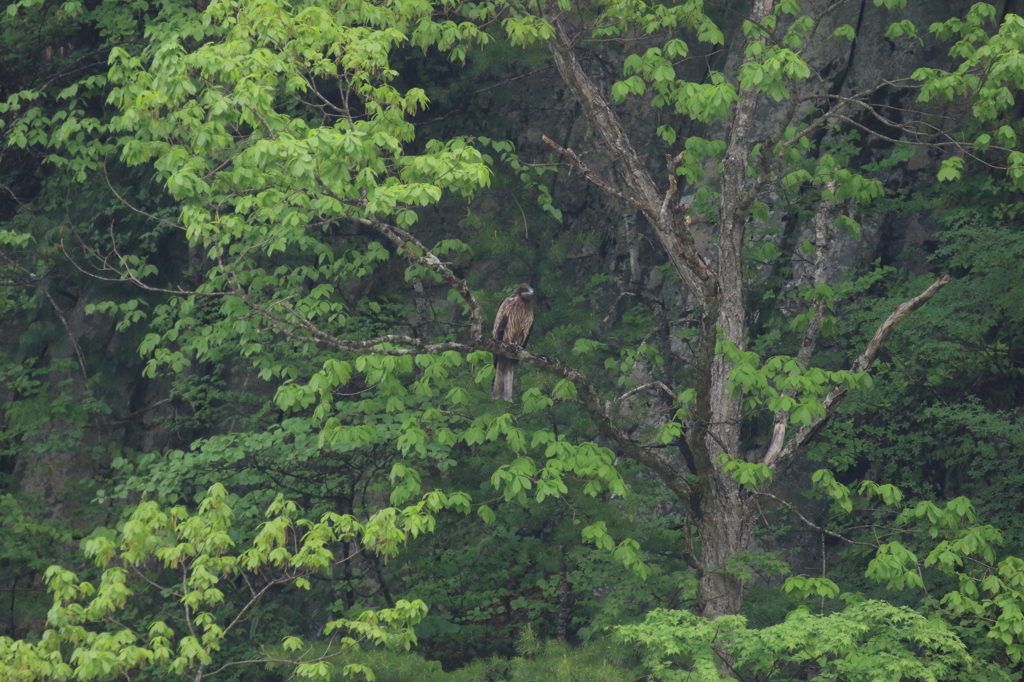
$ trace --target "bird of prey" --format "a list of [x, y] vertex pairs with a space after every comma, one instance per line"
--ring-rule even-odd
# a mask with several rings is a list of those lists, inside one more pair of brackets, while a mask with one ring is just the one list
[[[493, 336], [495, 340], [513, 344], [525, 349], [531, 331], [534, 315], [530, 304], [535, 291], [526, 283], [517, 286], [514, 292], [501, 303], [495, 318], [493, 328]], [[514, 373], [517, 360], [495, 355], [494, 360], [495, 374], [492, 395], [494, 399], [502, 398], [512, 403]]]

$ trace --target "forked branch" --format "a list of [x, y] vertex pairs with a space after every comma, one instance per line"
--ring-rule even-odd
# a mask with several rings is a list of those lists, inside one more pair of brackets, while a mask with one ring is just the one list
[[546, 141], [558, 150], [589, 179], [611, 195], [638, 208], [650, 223], [677, 273], [689, 289], [703, 302], [713, 296], [715, 288], [715, 274], [696, 250], [693, 239], [684, 218], [678, 219], [674, 211], [663, 211], [663, 196], [625, 131], [619, 119], [600, 90], [588, 76], [574, 53], [573, 43], [552, 3], [542, 5], [543, 17], [556, 31], [548, 41], [549, 48], [562, 79], [580, 105], [590, 126], [600, 134], [628, 193], [616, 190], [585, 167], [578, 155]]
[[[775, 473], [775, 478], [790, 465], [797, 455], [818, 432], [833, 414], [848, 393], [846, 386], [840, 385], [835, 387], [823, 400], [824, 414], [813, 421], [810, 425], [801, 427], [783, 447], [771, 450], [765, 455], [764, 462]], [[880, 325], [871, 341], [851, 366], [850, 372], [864, 372], [874, 363], [881, 348], [892, 335], [899, 324], [922, 306], [951, 280], [947, 274], [935, 282], [919, 295], [903, 303]]]
[[[814, 219], [815, 231], [815, 260], [813, 278], [813, 284], [816, 288], [820, 285], [827, 284], [826, 271], [831, 255], [831, 242], [834, 229], [832, 224], [833, 203], [827, 199], [822, 199]], [[819, 297], [813, 304], [814, 313], [808, 323], [797, 357], [798, 362], [805, 367], [809, 364], [810, 359], [819, 337], [826, 301]], [[769, 462], [774, 460], [783, 447], [790, 413], [781, 409], [775, 414], [772, 439], [764, 461]], [[835, 183], [830, 181], [828, 187], [834, 199]], [[785, 395], [795, 397], [796, 391], [788, 391]]]

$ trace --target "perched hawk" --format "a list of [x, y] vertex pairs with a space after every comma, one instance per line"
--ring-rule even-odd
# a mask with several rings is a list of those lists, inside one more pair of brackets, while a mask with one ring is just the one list
[[[527, 284], [520, 284], [512, 294], [501, 303], [495, 318], [493, 328], [493, 339], [526, 348], [533, 322], [533, 312], [530, 304], [535, 291]], [[512, 402], [514, 373], [517, 360], [495, 355], [494, 361], [495, 373], [492, 396], [495, 399], [501, 398]]]

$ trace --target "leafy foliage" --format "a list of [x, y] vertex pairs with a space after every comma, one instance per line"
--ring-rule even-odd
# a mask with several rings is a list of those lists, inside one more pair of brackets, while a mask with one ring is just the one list
[[[599, 638], [609, 626], [645, 652], [648, 672], [662, 679], [722, 679], [724, 675], [851, 679], [1011, 679], [1023, 653], [1020, 422], [1022, 255], [1016, 194], [1023, 176], [1015, 98], [1021, 86], [1021, 20], [982, 3], [927, 28], [895, 15], [885, 34], [893, 46], [948, 40], [949, 69], [925, 67], [886, 88], [910, 84], [920, 105], [947, 100], [972, 112], [954, 128], [944, 123], [936, 188], [927, 196], [891, 195], [891, 175], [935, 126], [893, 95], [819, 96], [811, 92], [813, 42], [857, 40], [852, 25], [818, 36], [822, 24], [797, 2], [760, 3], [768, 13], [746, 20], [701, 2], [539, 5], [407, 1], [86, 3], [20, 0], [3, 14], [0, 63], [0, 315], [6, 339], [0, 366], [5, 417], [0, 432], [0, 573], [11, 582], [12, 606], [0, 644], [0, 674], [15, 679], [247, 675], [397, 679], [633, 679], [632, 660]], [[812, 454], [836, 467], [814, 474], [822, 537], [855, 539], [837, 570], [777, 580], [788, 568], [743, 540], [768, 492], [786, 484], [762, 454], [778, 432], [821, 428], [836, 390], [851, 395]], [[895, 261], [825, 282], [836, 233], [859, 239], [877, 208], [973, 203], [972, 213], [948, 213], [931, 265], [957, 278], [896, 332], [870, 373], [845, 369], [896, 306], [925, 288]], [[646, 144], [640, 154], [668, 171], [656, 203], [677, 221], [664, 231], [619, 168], [622, 147], [604, 161], [593, 104], [570, 85], [588, 124], [557, 131], [519, 111], [510, 83], [548, 92], [549, 56], [565, 46], [608, 86], [603, 102]], [[487, 399], [493, 354], [477, 345], [509, 281], [541, 282], [537, 329], [519, 375], [520, 403], [496, 406]], [[717, 321], [678, 261], [719, 266], [735, 254], [735, 316]], [[704, 609], [709, 579], [770, 604], [759, 630], [733, 614], [709, 622], [677, 608]], [[755, 141], [735, 113], [780, 101], [785, 125]], [[70, 461], [82, 465], [65, 492], [18, 490]], [[413, 657], [355, 651], [360, 639], [406, 650], [413, 642], [457, 672]], [[55, 601], [46, 619], [30, 595], [45, 581]], [[747, 517], [713, 516], [715, 491]], [[731, 73], [716, 56], [728, 38], [741, 64]], [[719, 524], [741, 540], [725, 552], [714, 546]], [[824, 216], [832, 237], [809, 239], [807, 226]], [[711, 404], [737, 401], [736, 415], [718, 421]], [[862, 525], [885, 533], [885, 543], [856, 533]], [[538, 110], [566, 111], [553, 93]], [[728, 224], [741, 235], [731, 255]]]
[[[297, 506], [278, 497], [267, 510], [267, 519], [255, 536], [234, 539], [229, 493], [218, 484], [210, 488], [194, 514], [182, 507], [164, 509], [153, 502], [142, 502], [116, 532], [100, 528], [83, 542], [83, 551], [104, 569], [98, 584], [80, 580], [73, 572], [52, 565], [45, 573], [46, 585], [55, 598], [39, 643], [0, 638], [0, 670], [7, 679], [102, 679], [149, 667], [166, 674], [194, 674], [262, 661], [248, 643], [249, 655], [238, 662], [231, 661], [232, 644], [265, 596], [288, 589], [312, 590], [311, 577], [349, 559], [343, 548], [351, 539], [364, 543], [373, 551], [392, 554], [406, 532], [381, 521], [389, 517], [386, 509], [364, 526], [351, 517], [331, 513], [314, 522], [297, 517]], [[401, 600], [389, 609], [364, 612], [356, 619], [336, 618], [325, 623], [323, 633], [349, 632], [328, 647], [330, 651], [313, 660], [297, 657], [295, 675], [311, 679], [330, 679], [329, 656], [367, 641], [407, 649], [416, 640], [412, 628], [427, 610], [424, 603]], [[139, 599], [152, 588], [160, 599], [175, 596], [175, 606], [160, 604], [155, 615], [135, 613]], [[288, 651], [301, 651], [305, 646], [299, 636], [285, 636], [283, 646]], [[417, 511], [406, 510], [404, 527], [418, 533]], [[120, 624], [125, 613], [142, 621], [136, 629]]]
[[1013, 679], [1004, 669], [973, 661], [965, 646], [942, 620], [927, 618], [904, 607], [896, 607], [883, 602], [850, 598], [848, 605], [839, 612], [818, 616], [802, 608], [791, 613], [783, 623], [758, 630], [746, 629], [743, 617], [723, 617], [711, 622], [697, 618], [685, 611], [654, 610], [642, 625], [624, 626], [617, 631], [625, 640], [644, 648], [644, 661], [656, 680], [700, 679], [709, 682], [736, 678], [722, 671], [722, 661], [728, 661], [732, 672], [747, 680], [752, 675], [780, 676], [784, 680], [812, 674], [814, 679], [839, 679], [864, 682], [878, 679], [941, 680], [959, 679], [966, 672], [975, 680]]

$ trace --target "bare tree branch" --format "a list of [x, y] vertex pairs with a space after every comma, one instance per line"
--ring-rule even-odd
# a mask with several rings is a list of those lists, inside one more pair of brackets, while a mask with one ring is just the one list
[[134, 212], [160, 222], [184, 231], [184, 226], [175, 223], [151, 214], [133, 206], [117, 192], [110, 180], [107, 172], [106, 161], [104, 157], [103, 168], [104, 178], [108, 187], [118, 200], [125, 206]]
[[55, 313], [60, 320], [76, 356], [83, 379], [87, 381], [88, 377], [84, 356], [78, 343], [71, 331], [66, 318], [63, 312], [44, 283], [41, 276], [36, 275], [1, 251], [0, 257], [11, 266], [25, 274], [29, 278], [27, 282], [35, 283], [38, 289], [42, 291], [49, 301]]
[[879, 545], [872, 543], [865, 543], [852, 540], [841, 534], [822, 527], [815, 524], [808, 519], [792, 504], [770, 493], [761, 491], [755, 491], [754, 494], [772, 499], [784, 507], [796, 516], [805, 524], [819, 533], [825, 535], [839, 539], [848, 544], [871, 547], [877, 549]]
[[475, 339], [483, 336], [482, 309], [465, 280], [458, 277], [428, 249], [409, 232], [398, 227], [384, 223], [374, 218], [366, 218], [351, 216], [351, 219], [372, 227], [401, 248], [411, 259], [438, 274], [458, 292], [470, 309], [470, 336]]
[[[631, 203], [643, 213], [654, 229], [677, 273], [690, 290], [703, 301], [714, 294], [716, 275], [696, 250], [692, 234], [681, 216], [661, 214], [662, 195], [624, 130], [619, 120], [600, 91], [587, 75], [573, 52], [573, 43], [551, 2], [542, 5], [542, 15], [555, 29], [556, 35], [548, 40], [548, 45], [562, 79], [573, 93], [590, 125], [599, 133], [609, 148], [612, 161], [632, 195]], [[611, 186], [598, 183], [606, 191]], [[612, 194], [618, 198], [623, 199], [622, 193]], [[596, 176], [588, 178], [596, 182]]]
[[[950, 278], [946, 275], [935, 282], [919, 295], [903, 303], [880, 325], [872, 339], [851, 367], [850, 372], [863, 372], [871, 366], [881, 348], [894, 332], [897, 325], [921, 307], [949, 282]], [[815, 419], [810, 425], [802, 427], [785, 446], [776, 452], [770, 453], [774, 456], [770, 461], [766, 455], [764, 462], [773, 472], [776, 477], [790, 465], [796, 456], [819, 431], [836, 410], [848, 393], [848, 389], [842, 385], [834, 388], [823, 401], [824, 415]]]
[[[396, 226], [385, 223], [373, 217], [365, 217], [350, 215], [344, 217], [372, 228], [386, 237], [397, 246], [412, 260], [436, 273], [459, 293], [470, 309], [470, 332], [473, 339], [483, 337], [482, 309], [466, 282], [454, 274], [448, 266], [439, 259], [411, 233]], [[364, 207], [366, 202], [342, 197], [332, 190], [317, 174], [316, 180], [328, 195], [344, 204]]]
[[607, 193], [630, 205], [642, 211], [645, 209], [645, 205], [636, 199], [623, 193], [591, 170], [571, 148], [563, 148], [546, 135], [542, 135], [542, 140], [562, 155], [569, 159], [572, 165], [588, 179]]
[[[822, 199], [814, 218], [815, 232], [815, 261], [813, 277], [814, 287], [827, 283], [826, 270], [831, 258], [832, 222], [832, 202], [827, 199]], [[826, 302], [820, 298], [813, 303], [814, 312], [803, 338], [797, 357], [800, 364], [807, 368], [820, 333], [822, 319]], [[780, 410], [775, 414], [772, 440], [764, 458], [764, 462], [771, 462], [777, 459], [784, 443], [790, 413], [784, 410]], [[830, 182], [828, 188], [834, 197], [835, 182]], [[784, 394], [792, 398], [796, 391], [788, 391]]]
[[640, 392], [649, 388], [657, 388], [666, 393], [675, 402], [679, 397], [661, 381], [654, 381], [635, 388], [629, 391], [615, 399], [615, 403], [626, 399]]

